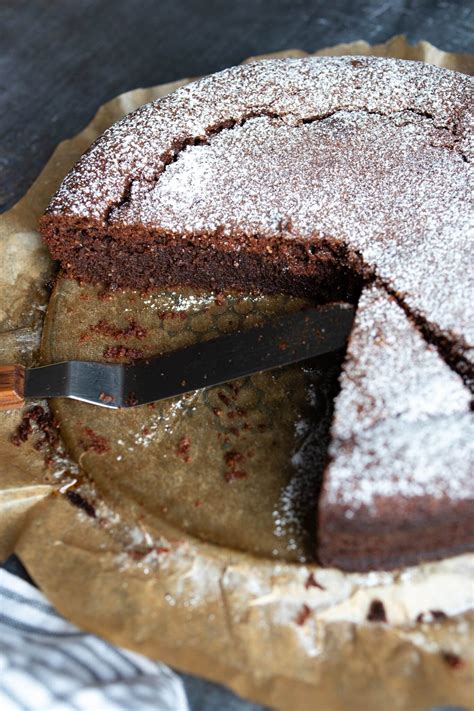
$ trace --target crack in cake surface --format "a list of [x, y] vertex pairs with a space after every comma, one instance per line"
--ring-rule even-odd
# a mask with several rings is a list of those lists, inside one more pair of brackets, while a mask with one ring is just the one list
[[[303, 126], [327, 120], [340, 113], [349, 113], [362, 111], [349, 106], [341, 106], [329, 112], [305, 118], [297, 119], [290, 114], [280, 114], [267, 110], [256, 112], [251, 112], [237, 119], [230, 118], [216, 125], [210, 126], [201, 135], [191, 136], [181, 141], [179, 145], [174, 147], [160, 157], [160, 170], [150, 179], [145, 180], [146, 189], [149, 193], [154, 188], [169, 166], [178, 161], [182, 153], [189, 147], [208, 145], [210, 140], [222, 132], [244, 126], [250, 120], [261, 118], [267, 118], [284, 123], [288, 121], [289, 125], [296, 126]], [[446, 123], [438, 123], [432, 113], [408, 109], [391, 113], [365, 109], [363, 113], [395, 120], [402, 121], [397, 125], [407, 125], [417, 117], [428, 120], [437, 131], [446, 131], [453, 138], [451, 145], [442, 145], [442, 147], [455, 151], [464, 162], [470, 162], [469, 158], [462, 150], [458, 148], [460, 139], [457, 126], [453, 127]], [[105, 224], [109, 224], [113, 219], [113, 215], [129, 202], [134, 186], [142, 182], [142, 178], [138, 176], [127, 181], [122, 197], [107, 208], [104, 218]], [[431, 147], [440, 147], [440, 144], [433, 143]]]
[[[232, 119], [230, 118], [215, 125], [207, 127], [202, 135], [196, 135], [190, 136], [180, 141], [178, 145], [170, 149], [159, 158], [160, 170], [149, 179], [147, 179], [146, 184], [148, 191], [151, 191], [167, 168], [178, 160], [183, 151], [192, 146], [207, 145], [210, 139], [214, 136], [225, 130], [231, 130], [238, 126], [242, 126], [250, 119], [261, 117], [266, 117], [276, 119], [283, 119], [285, 115], [279, 115], [270, 111], [261, 111], [260, 113], [252, 112], [238, 119]], [[134, 185], [141, 182], [142, 178], [139, 176], [134, 178], [129, 179], [126, 183], [122, 197], [116, 202], [109, 205], [105, 213], [104, 219], [104, 223], [108, 224], [112, 221], [113, 213], [126, 205], [129, 201]]]

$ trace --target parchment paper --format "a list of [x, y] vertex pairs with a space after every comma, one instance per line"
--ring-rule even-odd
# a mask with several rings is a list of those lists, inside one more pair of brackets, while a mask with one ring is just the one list
[[[472, 595], [474, 556], [468, 555], [392, 573], [348, 574], [293, 561], [304, 555], [304, 542], [298, 542], [294, 556], [286, 532], [274, 555], [258, 526], [235, 547], [229, 547], [239, 531], [238, 513], [245, 501], [238, 496], [228, 505], [224, 483], [206, 515], [191, 516], [190, 511], [159, 511], [142, 506], [126, 491], [134, 475], [132, 464], [120, 475], [110, 467], [111, 487], [107, 486], [107, 469], [101, 463], [100, 425], [82, 422], [83, 433], [73, 443], [74, 426], [87, 412], [70, 403], [55, 406], [70, 451], [43, 443], [40, 431], [19, 447], [9, 442], [22, 416], [17, 412], [0, 413], [1, 454], [0, 549], [4, 556], [15, 550], [55, 606], [76, 624], [110, 640], [196, 674], [224, 683], [242, 695], [282, 709], [414, 709], [439, 704], [471, 705], [473, 688]], [[36, 222], [62, 178], [90, 143], [114, 121], [143, 103], [164, 95], [189, 80], [128, 93], [103, 106], [89, 126], [80, 135], [60, 145], [27, 195], [0, 222], [0, 362], [37, 362], [44, 314], [48, 304], [53, 266], [36, 232]], [[105, 343], [81, 335], [101, 316], [123, 315], [130, 292], [109, 303], [97, 290], [64, 281], [57, 284], [49, 311], [42, 352], [52, 358], [80, 354], [94, 358]], [[472, 73], [472, 56], [447, 54], [423, 42], [412, 48], [400, 36], [373, 48], [363, 42], [322, 50], [316, 54], [373, 54], [421, 60]], [[289, 373], [294, 408], [300, 412], [304, 399], [301, 371]], [[373, 599], [384, 601], [388, 623], [368, 623], [365, 617]], [[194, 454], [182, 432], [169, 455], [183, 461]], [[227, 306], [214, 303], [213, 320], [230, 313]], [[159, 300], [159, 312], [183, 310], [176, 303], [166, 310]], [[283, 307], [265, 302], [254, 305], [258, 309]], [[304, 56], [304, 52], [293, 50], [278, 56]], [[187, 482], [185, 498], [191, 502], [192, 483]], [[199, 295], [198, 312], [210, 295]], [[244, 516], [239, 527], [247, 530], [249, 518]], [[263, 492], [256, 487], [254, 498]]]

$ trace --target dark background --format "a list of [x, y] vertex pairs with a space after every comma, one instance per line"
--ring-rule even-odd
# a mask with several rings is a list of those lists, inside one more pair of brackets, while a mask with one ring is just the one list
[[[206, 74], [237, 63], [251, 55], [298, 47], [308, 51], [358, 39], [379, 43], [396, 34], [405, 34], [412, 43], [424, 38], [445, 51], [472, 52], [474, 33], [474, 3], [467, 0], [363, 0], [359, 2], [348, 0], [0, 0], [0, 212], [13, 205], [31, 184], [58, 143], [74, 135], [86, 125], [102, 103], [127, 90], [168, 82], [184, 77]], [[188, 676], [183, 676], [193, 711], [256, 711], [261, 708], [244, 702], [217, 686]], [[11, 558], [6, 567], [16, 574], [27, 577], [18, 560]]]
[[0, 212], [17, 201], [36, 177], [58, 142], [75, 134], [86, 125], [103, 102], [126, 90], [168, 82], [187, 76], [206, 74], [237, 63], [250, 55], [297, 47], [310, 51], [337, 43], [361, 39], [376, 43], [403, 32], [411, 42], [424, 38], [442, 49], [453, 51], [471, 51], [474, 34], [474, 3], [467, 0], [363, 0], [359, 2], [347, 0], [0, 0]]

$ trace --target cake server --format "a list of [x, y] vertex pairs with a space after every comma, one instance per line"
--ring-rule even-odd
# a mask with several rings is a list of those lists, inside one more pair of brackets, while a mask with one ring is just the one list
[[124, 408], [149, 403], [199, 389], [220, 384], [255, 373], [298, 362], [343, 348], [350, 332], [355, 311], [352, 305], [340, 303], [314, 307], [267, 321], [262, 326], [236, 332], [132, 364], [116, 364], [81, 361], [67, 361], [28, 369], [21, 365], [0, 365], [0, 410], [22, 407], [26, 398], [66, 397], [110, 408]]

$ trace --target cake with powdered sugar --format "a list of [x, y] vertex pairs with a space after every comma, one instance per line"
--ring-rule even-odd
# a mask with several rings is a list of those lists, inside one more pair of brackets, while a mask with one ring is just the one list
[[468, 267], [473, 233], [470, 170], [472, 150], [472, 80], [467, 76], [419, 63], [375, 58], [348, 57], [274, 60], [232, 68], [189, 85], [130, 114], [103, 134], [73, 168], [54, 196], [41, 223], [42, 234], [67, 275], [109, 286], [141, 288], [180, 285], [309, 295], [318, 303], [334, 300], [360, 301], [336, 400], [328, 464], [318, 505], [317, 555], [324, 564], [355, 570], [390, 567], [457, 553], [473, 548], [473, 416], [470, 410], [474, 343], [473, 286]]
[[319, 503], [319, 557], [324, 563], [350, 570], [371, 570], [383, 558], [385, 567], [396, 567], [399, 563], [412, 564], [431, 557], [435, 549], [438, 557], [463, 551], [474, 539], [474, 417], [470, 409], [471, 395], [459, 375], [449, 368], [433, 345], [428, 345], [397, 303], [381, 286], [369, 285], [362, 292], [344, 363], [331, 431], [330, 458]]

